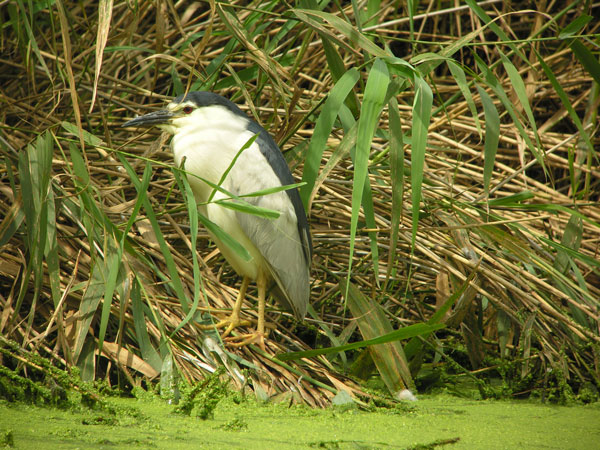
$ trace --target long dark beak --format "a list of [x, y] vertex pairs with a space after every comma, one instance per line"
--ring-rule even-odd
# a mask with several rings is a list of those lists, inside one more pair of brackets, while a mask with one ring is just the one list
[[139, 126], [145, 127], [154, 125], [167, 124], [174, 115], [171, 111], [165, 110], [160, 110], [141, 116], [135, 118], [123, 124], [122, 127]]

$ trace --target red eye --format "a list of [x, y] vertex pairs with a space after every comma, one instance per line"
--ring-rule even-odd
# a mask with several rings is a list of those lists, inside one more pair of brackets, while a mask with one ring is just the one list
[[193, 112], [194, 108], [191, 106], [186, 106], [183, 108], [183, 112], [186, 114], [191, 114]]

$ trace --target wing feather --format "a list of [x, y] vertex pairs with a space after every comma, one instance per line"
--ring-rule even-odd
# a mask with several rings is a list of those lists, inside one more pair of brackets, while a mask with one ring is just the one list
[[[309, 303], [310, 289], [309, 269], [312, 252], [312, 245], [306, 216], [297, 189], [255, 197], [244, 197], [250, 204], [279, 211], [281, 215], [276, 219], [268, 219], [241, 212], [236, 212], [237, 219], [243, 231], [263, 256], [268, 271], [275, 281], [277, 286], [272, 292], [283, 307], [290, 310], [299, 318], [304, 318]], [[228, 187], [235, 195], [242, 195], [277, 186], [294, 182], [281, 152], [275, 147], [279, 156], [270, 153], [270, 158], [279, 160], [276, 174], [272, 164], [265, 168], [265, 158], [257, 144], [258, 139], [251, 147], [245, 150], [231, 170], [228, 179]], [[283, 174], [285, 182], [281, 180], [281, 171], [288, 172]]]

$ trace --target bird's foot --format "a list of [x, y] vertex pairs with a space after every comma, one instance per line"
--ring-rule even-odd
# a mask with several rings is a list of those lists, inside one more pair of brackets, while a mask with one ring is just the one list
[[221, 336], [224, 338], [228, 336], [235, 328], [251, 326], [253, 322], [249, 320], [244, 320], [240, 319], [238, 315], [232, 315], [225, 319], [224, 319], [213, 325], [199, 325], [199, 328], [203, 330], [207, 330], [215, 328], [218, 329], [225, 329]]
[[230, 337], [225, 340], [227, 344], [232, 347], [241, 347], [246, 346], [250, 344], [257, 344], [264, 351], [266, 351], [265, 340], [266, 333], [263, 332], [255, 331], [256, 332], [235, 336]]
[[213, 325], [199, 325], [199, 328], [204, 330], [213, 329], [225, 329], [221, 334], [221, 338], [225, 341], [226, 345], [233, 347], [242, 347], [251, 344], [258, 344], [263, 351], [266, 351], [265, 340], [268, 330], [265, 332], [265, 328], [275, 328], [275, 324], [261, 322], [259, 319], [257, 328], [254, 332], [241, 334], [237, 336], [230, 336], [231, 332], [236, 328], [241, 327], [247, 327], [257, 323], [255, 320], [240, 319], [239, 315], [234, 314], [225, 319], [224, 319]]

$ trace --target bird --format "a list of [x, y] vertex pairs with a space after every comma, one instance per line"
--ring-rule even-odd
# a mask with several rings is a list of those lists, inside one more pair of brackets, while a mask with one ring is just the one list
[[[223, 256], [243, 280], [231, 314], [213, 326], [225, 329], [221, 337], [226, 338], [234, 328], [250, 325], [249, 321], [241, 319], [240, 312], [250, 281], [256, 282], [258, 293], [258, 319], [255, 331], [228, 339], [230, 345], [241, 346], [256, 343], [265, 351], [265, 304], [268, 289], [279, 304], [300, 320], [305, 317], [310, 298], [310, 269], [313, 252], [312, 240], [306, 213], [298, 191], [295, 187], [257, 196], [243, 196], [267, 189], [293, 185], [294, 179], [280, 149], [271, 136], [262, 126], [248, 117], [235, 103], [216, 93], [205, 91], [192, 91], [175, 97], [165, 108], [135, 118], [124, 123], [122, 127], [148, 127], [155, 126], [172, 135], [171, 144], [175, 165], [184, 169], [198, 206], [199, 213], [217, 225], [244, 247], [251, 258], [247, 260], [231, 248], [211, 231], [207, 230]], [[254, 206], [277, 211], [280, 217], [272, 219], [225, 207], [218, 201], [231, 198], [240, 197]], [[215, 190], [214, 186], [220, 184], [222, 190]]]

